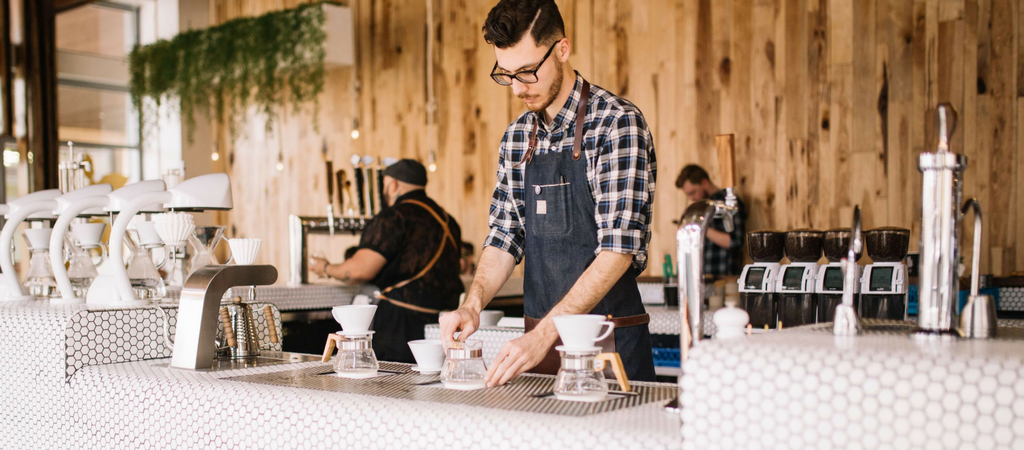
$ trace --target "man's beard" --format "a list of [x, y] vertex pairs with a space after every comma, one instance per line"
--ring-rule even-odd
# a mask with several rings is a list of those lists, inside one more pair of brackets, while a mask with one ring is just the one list
[[554, 101], [557, 98], [564, 80], [564, 76], [562, 68], [562, 63], [560, 60], [554, 59], [556, 72], [554, 80], [548, 92], [548, 98], [539, 106], [535, 107], [527, 105], [528, 109], [535, 112], [542, 111], [549, 107]]

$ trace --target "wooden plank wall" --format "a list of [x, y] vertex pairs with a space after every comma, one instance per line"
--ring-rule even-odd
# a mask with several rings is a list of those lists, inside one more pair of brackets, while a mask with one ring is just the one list
[[[572, 65], [591, 81], [631, 100], [643, 110], [655, 136], [659, 173], [653, 227], [652, 260], [657, 262], [674, 247], [674, 224], [687, 202], [673, 182], [682, 165], [696, 162], [717, 173], [713, 136], [723, 133], [736, 133], [739, 191], [751, 209], [748, 230], [848, 227], [853, 205], [862, 206], [865, 228], [890, 225], [913, 228], [915, 251], [920, 213], [920, 181], [916, 155], [934, 145], [932, 111], [940, 102], [951, 102], [961, 114], [953, 148], [969, 157], [964, 196], [980, 198], [986, 215], [982, 271], [1005, 275], [1024, 267], [1024, 192], [1024, 140], [1017, 137], [1024, 126], [1024, 37], [1021, 5], [1009, 0], [559, 0], [573, 47]], [[353, 153], [426, 159], [430, 132], [426, 124], [426, 6], [424, 0], [354, 0], [359, 68], [331, 70], [322, 102], [319, 135], [311, 128], [309, 115], [288, 115], [273, 135], [264, 134], [262, 122], [255, 116], [244, 137], [231, 144], [221, 131], [221, 147], [230, 149], [229, 167], [237, 206], [228, 218], [234, 235], [265, 238], [264, 261], [285, 267], [287, 246], [285, 218], [288, 213], [321, 214], [326, 199], [322, 161], [329, 156], [339, 168]], [[433, 0], [438, 26], [433, 57], [439, 107], [436, 140], [440, 163], [427, 191], [461, 220], [465, 238], [478, 245], [483, 241], [499, 141], [506, 125], [523, 110], [520, 102], [486, 77], [495, 59], [480, 30], [491, 2], [471, 0]], [[210, 0], [213, 22], [294, 6], [297, 0]], [[362, 119], [361, 138], [349, 138], [354, 112]], [[356, 74], [361, 81], [360, 96], [353, 104], [352, 82]], [[275, 170], [279, 150], [286, 163], [283, 173]], [[344, 245], [335, 243], [329, 254], [337, 259]], [[320, 154], [321, 139], [328, 140], [328, 155]], [[659, 275], [656, 263], [648, 274]]]

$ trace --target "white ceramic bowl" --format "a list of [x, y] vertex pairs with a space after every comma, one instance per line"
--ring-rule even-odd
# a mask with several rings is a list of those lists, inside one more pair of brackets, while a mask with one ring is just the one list
[[48, 249], [50, 237], [52, 232], [52, 228], [29, 228], [24, 231], [30, 247], [32, 249]]
[[81, 245], [85, 247], [96, 247], [100, 245], [102, 237], [107, 225], [104, 223], [75, 223], [71, 225], [73, 234], [75, 235]]
[[436, 339], [425, 339], [421, 340], [414, 340], [407, 343], [410, 348], [421, 372], [433, 372], [441, 370], [444, 362], [445, 356], [444, 350], [441, 341]]
[[498, 322], [504, 317], [504, 311], [484, 310], [480, 312], [480, 326], [482, 327], [486, 326], [490, 327], [497, 326]]
[[341, 325], [344, 332], [356, 333], [368, 331], [377, 307], [376, 305], [343, 305], [332, 308], [332, 314], [336, 321]]

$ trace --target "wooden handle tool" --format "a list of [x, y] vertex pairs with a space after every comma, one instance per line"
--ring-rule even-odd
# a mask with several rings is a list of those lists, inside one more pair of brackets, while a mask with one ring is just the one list
[[267, 323], [270, 341], [271, 343], [275, 344], [279, 343], [279, 340], [276, 325], [272, 308], [270, 305], [266, 305], [263, 309], [264, 316]]
[[721, 188], [731, 187], [735, 187], [735, 153], [734, 151], [735, 139], [733, 134], [715, 135], [715, 143], [721, 175]]
[[322, 357], [322, 362], [326, 363], [330, 361], [332, 355], [336, 347], [336, 342], [340, 340], [340, 336], [335, 333], [330, 333], [327, 338], [324, 353]]
[[234, 333], [231, 324], [229, 313], [227, 307], [220, 307], [220, 319], [224, 328], [225, 339], [228, 346], [232, 347], [236, 347], [236, 341]]
[[622, 392], [631, 392], [631, 386], [625, 374], [625, 370], [620, 355], [617, 353], [602, 353], [595, 356], [595, 361], [599, 363], [597, 369], [603, 371], [605, 364], [610, 364], [614, 374], [620, 386]]

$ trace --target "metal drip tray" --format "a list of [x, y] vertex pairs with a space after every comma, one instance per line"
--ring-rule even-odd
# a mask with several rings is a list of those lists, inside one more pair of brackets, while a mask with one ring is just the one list
[[[610, 395], [606, 401], [590, 403], [559, 400], [547, 395], [553, 391], [555, 376], [524, 374], [504, 386], [466, 391], [435, 387], [439, 382], [439, 375], [424, 375], [410, 370], [411, 365], [398, 363], [380, 362], [380, 370], [398, 374], [365, 379], [355, 379], [324, 376], [325, 367], [313, 367], [289, 371], [225, 378], [223, 380], [378, 396], [392, 398], [474, 406], [511, 411], [531, 412], [569, 416], [586, 416], [654, 403], [664, 403], [676, 397], [680, 391], [676, 385], [660, 383], [633, 383], [634, 395]], [[612, 381], [609, 386], [618, 390], [617, 384]]]
[[[262, 351], [260, 356], [256, 357], [232, 359], [230, 358], [217, 358], [213, 360], [212, 368], [201, 370], [205, 372], [213, 372], [281, 365], [316, 361], [320, 361], [322, 357], [315, 355], [286, 352], [282, 352]], [[158, 364], [157, 367], [170, 367], [169, 363], [165, 364]]]

